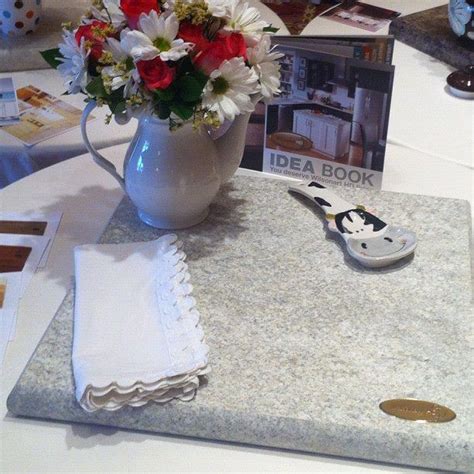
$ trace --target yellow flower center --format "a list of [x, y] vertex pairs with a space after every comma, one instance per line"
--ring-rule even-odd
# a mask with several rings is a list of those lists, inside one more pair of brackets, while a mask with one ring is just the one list
[[230, 87], [230, 85], [228, 81], [223, 77], [219, 76], [212, 82], [213, 90], [214, 93], [218, 95], [222, 95], [226, 93]]
[[167, 39], [163, 38], [156, 38], [153, 42], [153, 44], [158, 50], [163, 51], [169, 51], [171, 48], [171, 44]]

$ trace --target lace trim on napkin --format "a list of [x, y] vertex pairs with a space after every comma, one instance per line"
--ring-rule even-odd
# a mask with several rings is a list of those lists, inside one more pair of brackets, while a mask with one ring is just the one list
[[196, 300], [191, 296], [193, 288], [189, 281], [188, 265], [184, 261], [187, 255], [181, 250], [182, 244], [173, 233], [157, 239], [158, 246], [156, 256], [157, 275], [156, 282], [156, 290], [158, 313], [166, 337], [170, 359], [173, 363], [166, 371], [159, 373], [148, 373], [140, 380], [135, 379], [123, 380], [103, 386], [89, 384], [81, 397], [80, 405], [87, 411], [95, 411], [99, 409], [114, 411], [125, 405], [137, 407], [152, 401], [163, 403], [176, 398], [185, 401], [192, 400], [199, 385], [198, 376], [206, 374], [211, 370], [207, 364], [208, 347], [204, 342], [204, 333], [199, 321], [200, 315], [196, 307]]
[[174, 363], [171, 369], [173, 373], [178, 373], [198, 363], [208, 356], [208, 346], [203, 343], [204, 335], [202, 328], [199, 323], [200, 316], [196, 306], [196, 301], [192, 296], [193, 287], [189, 282], [190, 276], [187, 265], [184, 261], [186, 257], [185, 253], [181, 250], [182, 242], [176, 240], [176, 236], [169, 235], [169, 239], [173, 238], [174, 244], [167, 242], [167, 249], [159, 253], [158, 265], [161, 270], [157, 277], [157, 293], [159, 310], [161, 314], [161, 319], [168, 343], [170, 358]]

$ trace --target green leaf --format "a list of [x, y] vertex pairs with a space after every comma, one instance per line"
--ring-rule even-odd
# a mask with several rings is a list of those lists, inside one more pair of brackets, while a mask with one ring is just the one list
[[269, 26], [264, 27], [262, 31], [264, 32], [268, 32], [275, 33], [279, 31], [279, 28], [274, 27], [270, 24]]
[[171, 104], [170, 107], [171, 111], [183, 120], [187, 120], [191, 118], [194, 112], [194, 107], [186, 104], [180, 103], [174, 103], [176, 104]]
[[127, 108], [127, 106], [125, 100], [124, 101], [122, 97], [122, 100], [118, 102], [109, 104], [109, 107], [112, 113], [115, 114], [119, 115], [125, 112]]
[[158, 117], [163, 120], [169, 118], [171, 111], [169, 104], [165, 102], [162, 102], [158, 104]]
[[184, 102], [195, 102], [199, 100], [202, 94], [203, 88], [204, 87], [198, 80], [198, 79], [190, 75], [187, 75], [178, 80], [178, 87], [179, 95]]
[[206, 85], [209, 79], [209, 77], [205, 74], [203, 72], [199, 71], [196, 70], [193, 74], [193, 78], [194, 76], [201, 85], [203, 89], [205, 85]]
[[55, 69], [62, 63], [56, 58], [63, 58], [59, 50], [59, 48], [55, 48], [47, 50], [43, 51], [39, 51], [45, 61], [52, 67]]
[[127, 70], [128, 71], [134, 69], [135, 65], [132, 57], [127, 57], [126, 61], [125, 62]]
[[124, 101], [124, 90], [125, 86], [123, 86], [118, 89], [114, 91], [109, 95], [103, 98], [107, 101], [112, 112], [113, 113], [115, 113], [115, 109], [120, 106]]
[[158, 98], [160, 101], [164, 101], [168, 102], [172, 100], [173, 99], [175, 95], [175, 91], [173, 87], [171, 86], [166, 89], [162, 90], [155, 90], [154, 93]]
[[193, 72], [195, 69], [190, 57], [186, 56], [177, 61], [177, 68], [179, 72], [179, 73], [183, 74], [191, 72]]
[[99, 76], [95, 78], [86, 86], [86, 90], [92, 97], [106, 98], [108, 95], [106, 91], [101, 77]]

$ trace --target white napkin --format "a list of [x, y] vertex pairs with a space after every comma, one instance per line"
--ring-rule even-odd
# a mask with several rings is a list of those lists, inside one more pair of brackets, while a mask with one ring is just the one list
[[86, 411], [94, 411], [99, 409], [116, 410], [125, 405], [140, 406], [150, 401], [165, 402], [175, 398], [186, 401], [192, 400], [199, 385], [199, 376], [209, 372], [207, 356], [208, 348], [203, 341], [204, 337], [189, 280], [188, 266], [184, 263], [185, 255], [175, 235], [166, 235], [155, 241], [141, 243], [79, 246], [75, 250], [75, 266], [76, 282], [73, 349], [72, 358], [77, 400]]

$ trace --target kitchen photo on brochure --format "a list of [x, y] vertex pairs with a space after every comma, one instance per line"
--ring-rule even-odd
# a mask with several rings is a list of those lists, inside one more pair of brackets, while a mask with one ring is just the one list
[[303, 179], [314, 179], [334, 185], [360, 186], [377, 189], [381, 188], [394, 69], [391, 64], [393, 49], [393, 38], [385, 36], [368, 37], [340, 37], [278, 37], [273, 39], [278, 45], [278, 51], [284, 55], [280, 58], [281, 76], [281, 94], [269, 106], [257, 108], [251, 119], [247, 136], [246, 157], [263, 153], [263, 171]]

